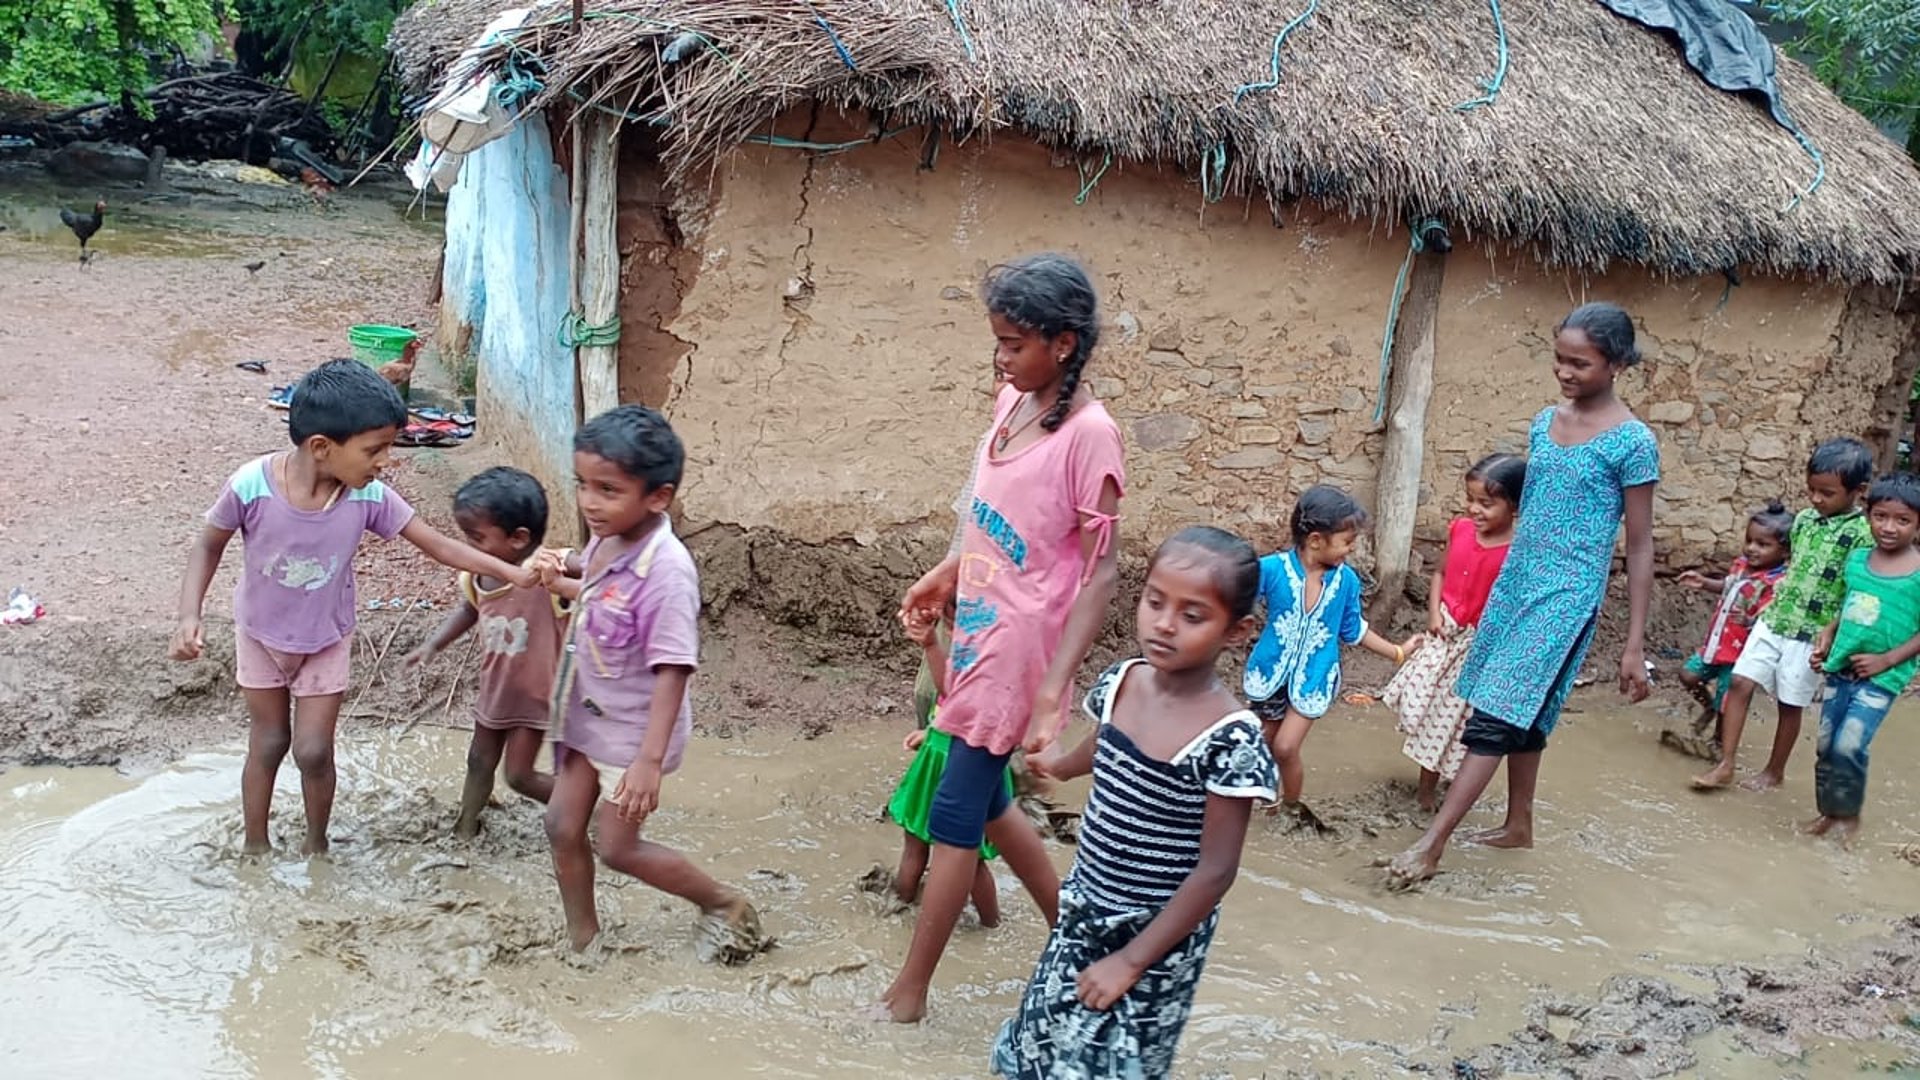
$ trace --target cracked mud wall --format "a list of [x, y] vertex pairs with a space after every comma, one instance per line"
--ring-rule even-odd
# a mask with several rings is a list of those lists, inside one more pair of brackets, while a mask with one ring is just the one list
[[[1285, 207], [1278, 228], [1263, 201], [1203, 205], [1191, 180], [1173, 170], [1117, 162], [1078, 206], [1074, 160], [1012, 135], [942, 147], [933, 170], [921, 170], [921, 132], [833, 156], [747, 145], [670, 191], [642, 133], [626, 140], [620, 204], [622, 396], [665, 406], [690, 448], [682, 525], [710, 561], [710, 601], [744, 595], [794, 621], [853, 631], [884, 626], [899, 585], [941, 552], [952, 525], [951, 502], [988, 415], [991, 338], [975, 293], [992, 263], [1038, 249], [1068, 250], [1088, 263], [1103, 297], [1107, 332], [1089, 377], [1124, 429], [1131, 470], [1124, 543], [1136, 559], [1159, 537], [1190, 521], [1216, 521], [1273, 547], [1296, 494], [1314, 481], [1340, 483], [1370, 501], [1382, 442], [1374, 421], [1382, 323], [1406, 240], [1303, 200]], [[1625, 378], [1622, 392], [1660, 436], [1665, 477], [1656, 522], [1658, 552], [1670, 567], [1729, 557], [1737, 547], [1746, 509], [1776, 495], [1801, 500], [1800, 464], [1814, 439], [1837, 433], [1871, 434], [1888, 446], [1916, 363], [1914, 301], [1888, 292], [1754, 278], [1730, 291], [1721, 277], [1664, 281], [1630, 270], [1597, 279], [1545, 271], [1528, 258], [1459, 239], [1444, 289], [1418, 536], [1429, 551], [1457, 506], [1460, 473], [1481, 453], [1520, 446], [1531, 415], [1557, 398], [1549, 370], [1553, 326], [1578, 301], [1621, 301], [1641, 323], [1649, 363]], [[790, 138], [830, 142], [863, 138], [866, 121], [803, 107], [773, 129]], [[483, 389], [527, 381], [531, 363], [477, 329]], [[509, 415], [494, 428], [515, 459], [550, 456], [553, 427]], [[483, 198], [525, 201], [523, 177], [499, 177]], [[450, 229], [447, 278], [466, 263]], [[564, 216], [564, 178], [547, 209]]]

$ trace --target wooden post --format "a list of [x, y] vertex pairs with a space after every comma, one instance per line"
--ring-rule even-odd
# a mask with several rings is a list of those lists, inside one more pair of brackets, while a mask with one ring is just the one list
[[[593, 110], [587, 117], [584, 211], [580, 283], [582, 314], [586, 324], [598, 327], [614, 322], [618, 310], [620, 274], [616, 228], [620, 118]], [[583, 345], [577, 350], [583, 412], [588, 418], [619, 405], [617, 342]]]
[[1422, 472], [1426, 417], [1433, 390], [1436, 327], [1445, 268], [1445, 255], [1425, 251], [1415, 256], [1394, 339], [1386, 416], [1386, 434], [1376, 496], [1375, 552], [1377, 588], [1368, 616], [1383, 627], [1404, 600]]

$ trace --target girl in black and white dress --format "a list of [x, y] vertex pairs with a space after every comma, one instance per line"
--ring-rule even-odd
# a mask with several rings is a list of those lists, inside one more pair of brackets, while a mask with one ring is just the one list
[[1260, 575], [1257, 554], [1246, 541], [1216, 528], [1185, 529], [1161, 546], [1150, 567], [1137, 615], [1142, 657], [1116, 665], [1100, 677], [1084, 704], [1098, 728], [1075, 748], [1029, 759], [1035, 773], [1057, 779], [1094, 775], [1074, 865], [1061, 890], [1059, 917], [1014, 1018], [1003, 1027], [992, 1053], [995, 1072], [1009, 1078], [1165, 1076], [1169, 1071], [1219, 918], [1219, 902], [1235, 879], [1252, 807], [1274, 798], [1279, 774], [1256, 719], [1219, 681], [1214, 668], [1222, 650], [1251, 636]]

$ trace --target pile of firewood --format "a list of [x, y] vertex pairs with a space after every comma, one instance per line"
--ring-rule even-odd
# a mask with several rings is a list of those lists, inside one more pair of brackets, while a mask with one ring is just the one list
[[332, 149], [336, 135], [313, 105], [283, 87], [232, 70], [218, 70], [172, 78], [147, 90], [142, 97], [121, 101], [99, 101], [80, 107], [34, 115], [24, 110], [0, 110], [0, 134], [22, 136], [48, 147], [81, 140], [118, 142], [148, 150], [160, 145], [172, 156], [191, 158], [228, 158], [263, 163], [289, 141], [297, 141], [323, 154]]

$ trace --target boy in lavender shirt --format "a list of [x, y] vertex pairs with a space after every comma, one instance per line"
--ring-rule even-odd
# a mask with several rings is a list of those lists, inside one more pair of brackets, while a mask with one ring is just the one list
[[659, 804], [663, 778], [681, 764], [691, 725], [688, 683], [698, 663], [699, 584], [694, 562], [666, 516], [684, 469], [684, 447], [662, 415], [640, 405], [620, 405], [581, 427], [573, 442], [578, 505], [593, 538], [578, 556], [543, 550], [533, 564], [552, 590], [575, 604], [553, 698], [556, 782], [545, 817], [571, 945], [578, 951], [592, 946], [600, 930], [594, 898], [594, 859], [700, 908], [711, 954], [722, 962], [741, 963], [765, 947], [755, 909], [739, 891], [719, 883], [680, 852], [641, 836], [641, 828]]
[[334, 737], [341, 701], [348, 682], [350, 646], [356, 611], [352, 561], [362, 533], [405, 538], [429, 556], [448, 566], [530, 585], [539, 581], [535, 571], [506, 564], [445, 536], [416, 518], [409, 504], [377, 479], [407, 413], [396, 389], [372, 370], [352, 360], [332, 361], [310, 372], [296, 384], [288, 422], [293, 449], [250, 461], [234, 474], [206, 516], [207, 523], [190, 556], [169, 656], [184, 662], [203, 654], [202, 611], [208, 587], [235, 532], [244, 537], [244, 564], [234, 601], [236, 672], [251, 719], [248, 753], [241, 780], [246, 853], [268, 851], [268, 820], [275, 775], [290, 747], [301, 774], [307, 829], [303, 853], [324, 853], [335, 788]]

